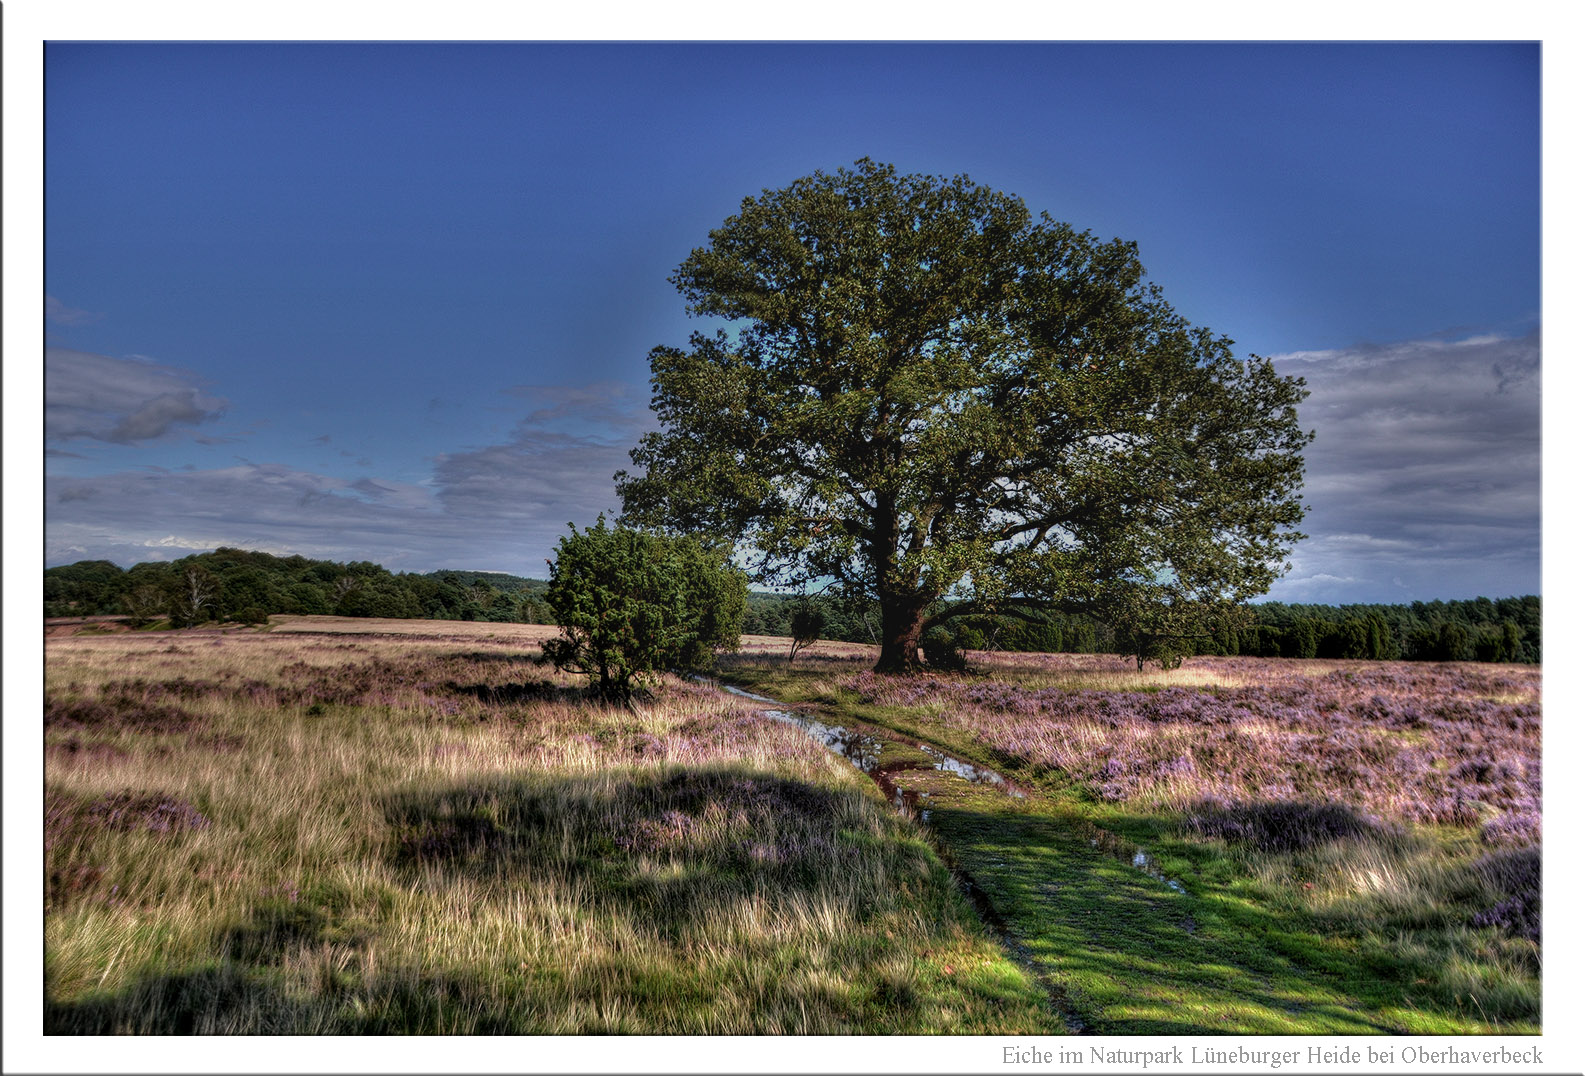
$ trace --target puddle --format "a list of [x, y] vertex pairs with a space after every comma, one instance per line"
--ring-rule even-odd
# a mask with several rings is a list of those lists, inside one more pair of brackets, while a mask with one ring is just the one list
[[1131, 848], [1132, 842], [1127, 842], [1113, 834], [1087, 823], [1075, 823], [1083, 826], [1088, 832], [1090, 846], [1122, 860], [1178, 893], [1185, 893], [1186, 889], [1181, 881], [1167, 877], [1158, 867], [1154, 859], [1143, 849], [1136, 847]]
[[940, 771], [951, 772], [974, 783], [994, 785], [1015, 798], [1025, 798], [1024, 793], [1005, 779], [1002, 775], [949, 756], [925, 744], [916, 744], [917, 748], [936, 760], [932, 768]]
[[[914, 807], [917, 794], [899, 790], [885, 775], [896, 770], [929, 768], [954, 774], [974, 783], [996, 786], [1014, 798], [1024, 798], [1024, 793], [999, 774], [951, 756], [921, 742], [913, 745], [934, 760], [929, 767], [904, 765], [881, 771], [879, 761], [883, 745], [888, 742], [904, 742], [825, 723], [806, 715], [785, 710], [769, 708], [762, 712], [768, 717], [803, 729], [830, 750], [846, 758], [863, 772], [872, 777], [898, 806]], [[717, 684], [725, 692], [753, 701], [777, 705], [777, 700], [755, 694], [727, 684]]]

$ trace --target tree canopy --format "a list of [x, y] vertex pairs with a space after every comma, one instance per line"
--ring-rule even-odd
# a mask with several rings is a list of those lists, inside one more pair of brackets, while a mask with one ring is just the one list
[[[945, 618], [1006, 608], [1099, 611], [1116, 601], [1237, 602], [1261, 594], [1282, 571], [1304, 511], [1299, 499], [1306, 435], [1296, 421], [1304, 382], [1276, 374], [1268, 360], [1233, 358], [1230, 340], [1180, 318], [1144, 274], [1135, 243], [1095, 238], [968, 179], [909, 175], [867, 160], [747, 199], [671, 277], [694, 314], [726, 319], [730, 330], [692, 336], [688, 349], [659, 346], [651, 352], [653, 406], [662, 424], [630, 453], [641, 473], [617, 472], [625, 521], [724, 536], [753, 551], [756, 580], [780, 584], [820, 578], [880, 604], [881, 671], [913, 670], [922, 632]], [[929, 612], [944, 595], [963, 599]]]

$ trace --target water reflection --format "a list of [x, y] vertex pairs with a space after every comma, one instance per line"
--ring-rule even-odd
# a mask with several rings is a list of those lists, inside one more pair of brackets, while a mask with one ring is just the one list
[[[867, 774], [877, 777], [882, 747], [891, 738], [850, 730], [844, 727], [828, 724], [803, 714], [777, 709], [765, 709], [765, 716], [803, 729], [829, 749], [843, 756]], [[905, 763], [888, 769], [929, 768], [954, 774], [971, 782], [992, 785], [1017, 798], [1024, 798], [1024, 793], [998, 773], [954, 757], [923, 743], [915, 743], [915, 747], [933, 760], [929, 766]], [[758, 702], [776, 704], [777, 700], [755, 694], [727, 684], [719, 684], [722, 689], [734, 695]]]
[[1107, 831], [1086, 823], [1081, 823], [1089, 832], [1089, 842], [1092, 847], [1127, 862], [1177, 893], [1186, 893], [1185, 888], [1181, 881], [1167, 877], [1159, 868], [1154, 859], [1143, 849], [1137, 847], [1130, 850], [1130, 843]]

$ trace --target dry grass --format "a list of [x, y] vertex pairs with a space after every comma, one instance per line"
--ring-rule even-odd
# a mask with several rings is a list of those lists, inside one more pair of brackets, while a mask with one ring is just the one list
[[571, 681], [531, 662], [543, 626], [290, 619], [264, 631], [115, 634], [51, 639], [46, 645], [46, 1030], [53, 1033], [664, 1033], [1043, 1032], [1053, 1027], [1043, 996], [982, 932], [949, 876], [912, 824], [886, 810], [859, 776], [796, 730], [765, 719], [705, 686], [668, 679], [632, 710], [587, 703]]

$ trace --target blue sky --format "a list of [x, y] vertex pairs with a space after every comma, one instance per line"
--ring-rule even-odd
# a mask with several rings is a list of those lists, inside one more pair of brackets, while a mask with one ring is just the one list
[[1290, 601], [1402, 601], [1540, 592], [1540, 52], [1535, 44], [66, 44], [45, 48], [45, 561], [170, 559], [223, 544], [337, 559], [373, 559], [395, 570], [478, 567], [541, 576], [557, 536], [617, 507], [610, 476], [649, 424], [646, 353], [657, 344], [682, 344], [692, 327], [667, 276], [746, 196], [867, 155], [909, 172], [968, 175], [1083, 229], [1137, 241], [1146, 269], [1181, 313], [1310, 381], [1306, 541], [1271, 596]]

